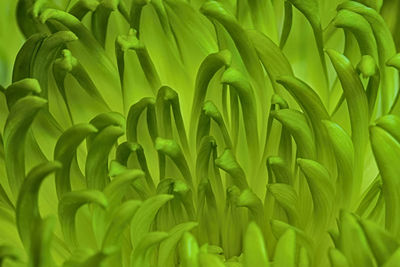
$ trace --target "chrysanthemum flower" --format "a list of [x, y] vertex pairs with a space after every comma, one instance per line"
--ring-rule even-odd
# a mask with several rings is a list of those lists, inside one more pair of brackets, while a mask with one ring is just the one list
[[91, 0], [4, 0], [0, 2], [0, 232], [0, 266], [65, 267], [115, 266], [132, 267], [240, 267], [311, 267], [315, 266], [350, 267], [400, 266], [400, 100], [399, 96], [400, 44], [400, 1], [391, 0]]

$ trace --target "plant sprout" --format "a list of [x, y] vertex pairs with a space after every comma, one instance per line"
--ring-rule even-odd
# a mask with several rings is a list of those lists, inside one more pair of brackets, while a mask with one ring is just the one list
[[395, 267], [400, 265], [400, 102], [399, 94], [400, 46], [400, 1], [391, 0], [80, 0], [2, 0], [0, 7], [0, 266], [63, 267], [117, 266], [126, 267], [311, 267], [315, 266], [350, 267]]

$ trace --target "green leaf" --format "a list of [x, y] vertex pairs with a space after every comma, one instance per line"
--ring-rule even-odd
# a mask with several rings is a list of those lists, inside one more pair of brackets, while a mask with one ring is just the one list
[[255, 223], [250, 223], [246, 232], [244, 242], [244, 267], [262, 267], [260, 266], [268, 267], [269, 265], [268, 257], [262, 233], [259, 228]]

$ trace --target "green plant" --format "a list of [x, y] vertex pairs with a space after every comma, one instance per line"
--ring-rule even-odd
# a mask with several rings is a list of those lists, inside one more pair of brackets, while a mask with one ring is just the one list
[[207, 267], [212, 266], [279, 267], [304, 266], [398, 266], [400, 261], [400, 123], [399, 76], [400, 62], [399, 1], [261, 0], [20, 0], [0, 1], [1, 18], [0, 39], [0, 130], [0, 266], [129, 266], [134, 267], [157, 266]]

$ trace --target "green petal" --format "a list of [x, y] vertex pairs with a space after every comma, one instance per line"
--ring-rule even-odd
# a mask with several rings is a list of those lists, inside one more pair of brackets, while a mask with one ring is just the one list
[[338, 249], [334, 248], [333, 248], [329, 250], [329, 256], [332, 267], [348, 267], [350, 266], [347, 259]]
[[304, 114], [296, 110], [290, 109], [282, 109], [271, 112], [271, 115], [276, 119], [282, 123], [286, 130], [288, 130], [295, 140], [297, 145], [297, 150], [298, 156], [311, 159], [316, 159], [316, 151], [314, 137], [309, 125]]
[[201, 108], [201, 106], [206, 96], [209, 84], [212, 78], [216, 75], [217, 71], [224, 67], [229, 67], [231, 60], [231, 53], [227, 50], [223, 50], [216, 53], [213, 53], [207, 56], [202, 62], [197, 73], [193, 100], [192, 104], [191, 123], [192, 123], [191, 128], [195, 127], [197, 118]]
[[398, 247], [398, 243], [389, 233], [385, 231], [379, 226], [373, 222], [365, 220], [361, 220], [360, 223], [363, 229], [368, 241], [370, 247], [377, 261], [378, 265], [383, 265], [387, 259], [389, 259], [391, 255], [395, 252]]
[[89, 135], [97, 132], [96, 128], [90, 124], [76, 124], [70, 128], [63, 132], [63, 133], [59, 138], [56, 144], [54, 151], [54, 159], [62, 163], [62, 168], [56, 172], [55, 178], [56, 182], [56, 186], [57, 194], [59, 200], [63, 194], [71, 191], [70, 170], [72, 161], [76, 153], [77, 148], [82, 141]]
[[352, 199], [354, 196], [355, 179], [358, 179], [354, 175], [354, 152], [353, 143], [349, 135], [337, 124], [328, 120], [324, 120], [323, 123], [326, 129], [330, 143], [332, 144], [333, 151], [335, 155], [337, 167], [338, 174], [336, 183], [338, 192], [337, 196], [341, 198], [343, 202], [348, 204], [348, 201]]
[[211, 0], [205, 2], [202, 6], [200, 11], [210, 19], [214, 19], [220, 23], [226, 30], [232, 38], [242, 58], [247, 70], [256, 82], [260, 91], [263, 83], [263, 77], [261, 65], [258, 61], [257, 54], [245, 31], [243, 29], [232, 14], [225, 10], [221, 3]]
[[31, 234], [35, 232], [35, 224], [41, 220], [39, 210], [38, 202], [39, 194], [39, 190], [42, 183], [45, 178], [52, 173], [61, 168], [61, 164], [57, 162], [47, 162], [39, 165], [32, 169], [28, 174], [23, 183], [19, 192], [16, 208], [16, 223], [20, 237], [26, 248], [30, 248], [34, 241], [30, 237]]
[[132, 259], [131, 266], [134, 267], [144, 267], [151, 266], [149, 263], [149, 259], [148, 255], [149, 250], [153, 247], [156, 246], [164, 240], [169, 236], [167, 233], [163, 232], [152, 232], [144, 235], [142, 239], [139, 242], [133, 252], [131, 258]]
[[180, 241], [179, 254], [180, 262], [182, 267], [198, 267], [199, 265], [198, 255], [199, 253], [199, 247], [197, 242], [193, 235], [187, 232], [183, 235], [181, 242]]
[[59, 203], [58, 212], [62, 231], [66, 240], [69, 244], [73, 246], [78, 245], [77, 242], [75, 219], [76, 214], [80, 207], [86, 204], [93, 203], [98, 205], [104, 209], [108, 206], [107, 198], [105, 196], [102, 192], [95, 190], [84, 190], [80, 191], [75, 191], [69, 192], [64, 194]]
[[102, 242], [102, 248], [104, 249], [110, 247], [117, 246], [121, 242], [120, 240], [126, 228], [130, 223], [135, 214], [136, 214], [142, 203], [141, 201], [135, 200], [129, 200], [124, 202], [117, 208], [116, 208], [110, 224], [106, 232]]
[[165, 265], [171, 264], [171, 267], [174, 263], [174, 256], [178, 243], [182, 240], [182, 236], [187, 232], [191, 231], [192, 229], [198, 225], [198, 223], [196, 222], [186, 222], [188, 223], [183, 223], [175, 226], [168, 232], [169, 236], [168, 238], [161, 242], [159, 250], [158, 259], [158, 266], [161, 267]]
[[269, 266], [267, 251], [265, 245], [263, 236], [258, 226], [254, 223], [250, 223], [247, 230], [244, 241], [244, 267], [262, 266], [267, 267]]
[[[174, 198], [173, 196], [164, 194], [165, 195], [158, 195], [147, 199], [143, 203], [138, 210], [134, 216], [132, 220], [130, 229], [131, 235], [131, 240], [133, 247], [137, 247], [141, 241], [150, 230], [150, 227], [159, 209], [169, 201]], [[164, 235], [164, 239], [169, 235]]]
[[296, 192], [293, 188], [292, 186], [286, 184], [282, 184], [274, 183], [276, 184], [272, 184], [268, 185], [268, 192], [270, 192], [276, 200], [282, 207], [286, 212], [287, 215], [289, 219], [290, 224], [296, 225], [298, 223], [299, 215], [297, 207], [298, 205], [298, 196]]
[[237, 162], [231, 150], [230, 149], [226, 149], [221, 156], [216, 159], [215, 162], [216, 166], [225, 171], [230, 175], [232, 179], [232, 183], [241, 189], [245, 189], [249, 187], [248, 186], [246, 176], [243, 170], [239, 164]]
[[280, 238], [276, 246], [274, 257], [274, 265], [279, 266], [295, 267], [296, 249], [296, 235], [294, 231], [290, 229], [288, 229]]
[[33, 96], [27, 96], [16, 102], [10, 111], [10, 114], [8, 115], [4, 130], [4, 141], [5, 163], [10, 186], [15, 198], [16, 198], [25, 176], [25, 141], [28, 133], [27, 129], [29, 129], [38, 112], [47, 105], [47, 101], [41, 98]]
[[331, 177], [325, 167], [317, 162], [312, 160], [298, 158], [297, 162], [301, 170], [304, 174], [306, 178], [312, 195], [314, 206], [315, 215], [319, 225], [322, 224], [327, 223], [330, 219], [332, 215], [332, 209], [334, 197], [334, 188]]
[[[386, 218], [391, 218], [386, 220], [385, 224], [387, 229], [397, 237], [400, 233], [400, 218], [399, 209], [397, 204], [400, 197], [399, 186], [398, 182], [396, 178], [400, 170], [399, 167], [398, 159], [400, 159], [400, 143], [388, 132], [379, 126], [375, 126], [370, 129], [371, 139], [371, 143], [375, 158], [382, 177], [383, 185], [383, 193], [386, 203], [385, 202], [386, 210]], [[391, 164], [388, 164], [388, 159]]]
[[88, 188], [93, 189], [98, 189], [102, 190], [109, 183], [108, 170], [108, 156], [111, 149], [117, 140], [124, 132], [120, 127], [116, 126], [108, 126], [99, 132], [93, 140], [88, 151], [87, 156], [85, 170], [86, 177], [87, 183]]
[[385, 264], [381, 266], [384, 267], [395, 267], [398, 263], [400, 260], [400, 249], [397, 249], [392, 255], [385, 263]]

